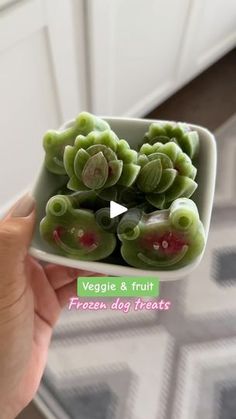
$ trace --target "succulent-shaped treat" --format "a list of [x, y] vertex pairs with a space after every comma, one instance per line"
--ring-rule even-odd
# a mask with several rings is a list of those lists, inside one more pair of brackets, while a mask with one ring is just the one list
[[118, 236], [122, 242], [121, 251], [122, 256], [127, 263], [134, 267], [143, 269], [164, 270], [176, 269], [184, 266], [194, 261], [196, 257], [202, 253], [205, 243], [205, 234], [203, 226], [200, 220], [197, 208], [194, 202], [186, 198], [182, 198], [176, 200], [168, 210], [155, 211], [149, 214], [144, 213], [140, 216], [129, 217], [129, 210], [121, 220], [118, 226]]
[[88, 189], [95, 190], [100, 190], [111, 187], [117, 184], [125, 186], [131, 186], [135, 181], [140, 169], [139, 165], [137, 165], [137, 152], [131, 149], [128, 143], [124, 140], [119, 140], [115, 133], [111, 130], [107, 130], [102, 132], [90, 132], [87, 136], [79, 135], [75, 141], [74, 146], [66, 146], [64, 154], [64, 165], [67, 173], [70, 179], [67, 186], [72, 190], [84, 190]]
[[183, 123], [175, 123], [153, 122], [149, 127], [148, 131], [144, 137], [144, 142], [149, 142], [151, 145], [157, 142], [166, 143], [172, 141], [179, 145], [184, 152], [192, 159], [196, 158], [199, 148], [199, 136], [197, 131], [191, 130], [187, 124]]
[[194, 181], [197, 171], [193, 165], [189, 156], [183, 152], [181, 148], [176, 143], [172, 142], [164, 144], [158, 142], [151, 145], [147, 143], [141, 147], [138, 159], [141, 169], [137, 179], [137, 187], [146, 194], [147, 201], [155, 207], [159, 209], [168, 208], [173, 201], [178, 198], [184, 197], [188, 198], [191, 197], [197, 187], [197, 183]]
[[109, 129], [109, 124], [105, 121], [87, 112], [81, 112], [75, 119], [71, 126], [62, 131], [52, 130], [47, 131], [43, 139], [43, 146], [46, 154], [45, 157], [45, 164], [48, 170], [56, 174], [66, 174], [63, 162], [63, 158], [64, 150], [66, 145], [73, 145], [76, 137], [80, 134], [85, 135], [92, 131], [103, 131]]
[[114, 234], [106, 232], [97, 223], [94, 213], [90, 210], [73, 208], [71, 200], [68, 196], [58, 195], [51, 198], [48, 202], [46, 208], [46, 215], [40, 224], [40, 233], [43, 239], [45, 240], [60, 254], [67, 257], [76, 259], [94, 261], [106, 258], [114, 251], [116, 244], [116, 238]]

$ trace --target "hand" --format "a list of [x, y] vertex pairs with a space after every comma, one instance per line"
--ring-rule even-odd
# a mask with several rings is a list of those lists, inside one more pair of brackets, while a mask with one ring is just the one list
[[43, 268], [38, 262], [28, 255], [28, 250], [33, 232], [35, 220], [34, 199], [27, 195], [20, 200], [0, 223], [0, 353], [0, 410], [2, 419], [13, 419], [32, 399], [38, 388], [46, 362], [53, 327], [57, 320], [63, 306], [68, 302], [70, 297], [76, 294], [76, 283], [75, 278], [80, 275], [93, 276], [92, 272], [78, 271], [73, 269], [50, 265]]

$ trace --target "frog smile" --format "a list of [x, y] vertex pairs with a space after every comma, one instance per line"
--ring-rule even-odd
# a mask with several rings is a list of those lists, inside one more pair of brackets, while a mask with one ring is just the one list
[[56, 229], [53, 234], [53, 237], [57, 245], [64, 251], [72, 255], [78, 255], [80, 251], [81, 254], [86, 253], [86, 254], [90, 253], [95, 250], [98, 246], [96, 243], [94, 243], [90, 245], [85, 247], [85, 246], [81, 249], [77, 248], [73, 248], [64, 243], [61, 239], [59, 234], [58, 233]]
[[187, 252], [189, 247], [188, 245], [184, 245], [181, 250], [180, 252], [173, 257], [165, 260], [154, 260], [148, 257], [141, 252], [138, 253], [137, 256], [142, 262], [144, 262], [150, 266], [158, 267], [162, 268], [167, 267], [169, 267], [177, 263], [185, 256]]

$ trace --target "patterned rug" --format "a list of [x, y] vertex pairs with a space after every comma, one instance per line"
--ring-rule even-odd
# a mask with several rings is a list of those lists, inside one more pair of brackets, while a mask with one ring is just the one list
[[47, 368], [36, 401], [47, 418], [70, 419], [236, 419], [236, 413], [236, 193], [235, 179], [236, 171], [236, 115], [216, 132], [218, 147], [218, 175], [214, 209], [209, 240], [203, 261], [191, 276], [175, 282], [161, 283], [161, 298], [172, 301], [172, 305], [170, 311], [143, 311], [126, 313], [111, 311], [86, 312], [65, 310], [56, 328], [50, 350]]

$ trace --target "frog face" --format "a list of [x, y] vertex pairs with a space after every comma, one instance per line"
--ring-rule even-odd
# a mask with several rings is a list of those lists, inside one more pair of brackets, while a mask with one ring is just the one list
[[112, 253], [116, 245], [116, 239], [114, 234], [108, 233], [101, 229], [97, 223], [93, 212], [83, 209], [74, 209], [68, 197], [60, 195], [57, 195], [49, 200], [46, 209], [46, 217], [40, 222], [40, 232], [42, 237], [61, 254], [68, 257], [76, 259], [96, 261], [97, 260], [103, 259]]
[[182, 198], [175, 201], [168, 210], [156, 211], [150, 214], [143, 214], [136, 225], [130, 228], [130, 224], [126, 223], [125, 215], [122, 219], [118, 228], [119, 236], [122, 243], [121, 250], [122, 255], [126, 262], [132, 266], [139, 268], [157, 270], [174, 269], [185, 266], [192, 261], [202, 252], [205, 242], [205, 236], [202, 224], [199, 218], [197, 207], [192, 201], [186, 198]]

